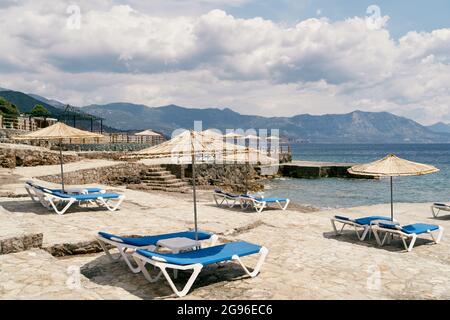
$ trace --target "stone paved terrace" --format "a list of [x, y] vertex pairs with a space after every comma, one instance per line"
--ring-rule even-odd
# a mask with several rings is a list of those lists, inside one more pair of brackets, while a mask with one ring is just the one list
[[[354, 217], [366, 215], [385, 214], [389, 213], [389, 205], [382, 205], [318, 212], [312, 212], [268, 210], [260, 214], [254, 212], [215, 208], [209, 194], [204, 191], [200, 197], [199, 210], [200, 228], [218, 233], [221, 242], [243, 240], [266, 246], [270, 252], [260, 275], [253, 279], [246, 278], [237, 265], [211, 266], [204, 270], [186, 299], [439, 299], [450, 298], [450, 239], [445, 234], [441, 245], [430, 245], [425, 241], [419, 241], [412, 253], [405, 253], [398, 241], [388, 247], [378, 248], [373, 240], [361, 243], [352, 232], [338, 237], [333, 235], [329, 217], [339, 213]], [[0, 198], [0, 236], [31, 233], [44, 233], [43, 245], [44, 249], [59, 244], [72, 244], [93, 241], [95, 233], [100, 230], [126, 235], [135, 234], [155, 234], [186, 229], [192, 226], [192, 201], [189, 194], [179, 195], [152, 192], [148, 193], [117, 188], [126, 194], [127, 199], [118, 213], [85, 208], [69, 211], [65, 216], [59, 216], [49, 212], [25, 198]], [[87, 299], [175, 299], [167, 283], [163, 280], [155, 284], [148, 283], [141, 274], [131, 274], [123, 262], [110, 263], [104, 254], [97, 253], [56, 258], [43, 249], [33, 249], [27, 251], [0, 256], [0, 298]], [[430, 204], [396, 204], [396, 217], [402, 222], [414, 222], [437, 223], [450, 231], [450, 215], [435, 220], [431, 218]], [[73, 287], [71, 280], [79, 268], [81, 287]], [[177, 283], [181, 285], [188, 275], [182, 273]], [[246, 258], [250, 266], [255, 262], [255, 258]]]

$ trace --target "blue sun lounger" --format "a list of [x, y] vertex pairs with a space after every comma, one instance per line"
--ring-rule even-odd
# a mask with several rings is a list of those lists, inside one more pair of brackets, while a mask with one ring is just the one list
[[259, 213], [260, 213], [270, 204], [276, 203], [283, 211], [286, 210], [290, 202], [290, 199], [284, 198], [276, 198], [272, 197], [270, 198], [256, 197], [249, 195], [242, 195], [240, 196], [241, 206], [243, 209], [249, 206], [249, 204], [253, 208]]
[[[377, 216], [361, 217], [363, 218], [353, 219], [348, 217], [336, 215], [331, 219], [331, 223], [333, 228], [336, 235], [342, 235], [345, 226], [350, 226], [354, 228], [357, 236], [360, 241], [364, 241], [367, 235], [370, 232], [372, 224], [378, 221], [388, 221], [392, 220], [389, 217]], [[342, 227], [339, 231], [337, 228], [336, 223], [342, 224]], [[358, 231], [362, 228], [362, 234]]]
[[[35, 191], [41, 203], [49, 210], [53, 209], [57, 214], [62, 215], [75, 203], [78, 202], [79, 204], [84, 203], [96, 204], [96, 205], [107, 208], [110, 211], [115, 211], [119, 208], [125, 197], [124, 195], [116, 193], [107, 193], [103, 192], [95, 193], [64, 193], [58, 190], [54, 191], [45, 188], [41, 190], [35, 189]], [[109, 203], [112, 201], [117, 201], [114, 205]]]
[[[80, 188], [70, 188], [65, 190], [66, 193], [81, 193], [79, 194], [88, 193], [103, 193], [106, 191], [102, 188], [96, 187], [82, 187]], [[62, 192], [62, 189], [54, 189], [45, 187], [35, 183], [34, 181], [30, 180], [26, 182], [25, 188], [29, 191], [30, 187], [38, 189], [42, 191], [46, 190], [50, 190], [52, 192]], [[34, 200], [32, 195], [28, 192], [30, 196]]]
[[[440, 242], [443, 236], [444, 228], [440, 226], [436, 225], [419, 223], [402, 226], [397, 223], [384, 222], [380, 222], [375, 225], [371, 226], [378, 244], [382, 246], [386, 243], [390, 243], [391, 236], [399, 236], [402, 241], [405, 248], [408, 252], [412, 251], [412, 250], [417, 239], [418, 235], [425, 234], [430, 234], [433, 241], [436, 244]], [[380, 239], [379, 232], [385, 232], [383, 240]], [[438, 232], [437, 237], [434, 237], [433, 232]], [[410, 243], [408, 246], [406, 240], [410, 239]]]
[[[168, 282], [174, 293], [181, 297], [185, 296], [189, 291], [204, 266], [222, 262], [237, 261], [251, 278], [258, 275], [268, 253], [268, 249], [257, 245], [245, 242], [233, 242], [225, 244], [202, 249], [179, 253], [159, 253], [147, 250], [138, 249], [133, 255], [136, 262], [139, 266], [147, 280], [152, 283], [158, 280], [162, 273]], [[178, 290], [166, 269], [185, 270], [193, 270], [192, 274], [182, 290]], [[260, 253], [260, 257], [255, 267], [251, 273], [242, 262], [240, 258]], [[152, 277], [148, 272], [144, 266], [148, 263], [162, 270], [156, 277]]]
[[[49, 205], [48, 201], [43, 198], [42, 194], [47, 190], [51, 192], [62, 192], [62, 189], [57, 189], [47, 188], [31, 180], [27, 180], [25, 184], [25, 189], [33, 202], [41, 202], [45, 206]], [[72, 188], [64, 190], [67, 193], [80, 194], [93, 193], [103, 193], [107, 192], [104, 189], [96, 187], [84, 187], [80, 188]]]
[[[185, 232], [180, 232], [156, 235], [152, 236], [132, 237], [123, 237], [103, 232], [98, 232], [97, 237], [96, 235], [97, 240], [108, 257], [112, 261], [117, 261], [122, 257], [130, 269], [133, 273], [137, 273], [141, 271], [139, 267], [134, 267], [131, 263], [127, 254], [127, 251], [133, 251], [137, 249], [143, 249], [156, 250], [158, 241], [173, 238], [187, 238], [195, 240], [196, 236], [194, 231], [183, 231]], [[209, 245], [212, 246], [217, 242], [218, 236], [212, 233], [202, 231], [198, 231], [198, 241], [209, 241]], [[117, 258], [114, 258], [107, 247], [106, 244], [112, 245], [118, 249], [120, 254]]]

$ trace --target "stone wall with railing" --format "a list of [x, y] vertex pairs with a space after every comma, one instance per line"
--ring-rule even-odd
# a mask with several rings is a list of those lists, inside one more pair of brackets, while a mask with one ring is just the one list
[[86, 151], [105, 152], [122, 152], [139, 151], [152, 146], [152, 144], [148, 143], [103, 143], [99, 144], [64, 144], [63, 147], [64, 150], [80, 152]]

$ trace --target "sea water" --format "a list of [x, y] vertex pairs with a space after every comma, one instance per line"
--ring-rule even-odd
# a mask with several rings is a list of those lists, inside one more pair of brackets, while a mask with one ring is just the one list
[[[330, 162], [363, 163], [372, 162], [392, 153], [402, 158], [417, 162], [434, 165], [441, 170], [437, 173], [423, 176], [399, 177], [394, 177], [394, 202], [450, 202], [450, 144], [343, 144], [337, 145], [333, 144], [297, 144], [292, 146], [293, 160], [325, 161]], [[388, 177], [378, 180], [335, 178], [305, 179], [282, 178], [266, 182], [265, 196], [278, 196], [287, 197], [297, 203], [307, 204], [323, 208], [336, 208], [385, 203], [390, 202], [390, 186]]]

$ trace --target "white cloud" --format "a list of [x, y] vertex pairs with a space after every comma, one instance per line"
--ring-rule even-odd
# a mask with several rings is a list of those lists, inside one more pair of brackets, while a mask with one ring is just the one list
[[[292, 27], [260, 18], [238, 19], [221, 10], [202, 11], [205, 7], [223, 5], [226, 1], [200, 0], [189, 2], [193, 7], [202, 9], [165, 15], [163, 9], [152, 12], [149, 7], [167, 8], [172, 5], [181, 5], [180, 0], [156, 1], [146, 8], [141, 1], [127, 1], [125, 6], [113, 0], [77, 1], [82, 13], [80, 30], [67, 29], [66, 23], [69, 16], [66, 11], [69, 2], [44, 1], [26, 1], [1, 7], [0, 34], [0, 71], [4, 74], [0, 86], [33, 92], [79, 105], [117, 101], [126, 101], [146, 104], [152, 106], [171, 103], [199, 107], [213, 106], [228, 107], [247, 114], [255, 113], [265, 115], [292, 115], [300, 113], [340, 113], [360, 109], [371, 111], [384, 110], [412, 117], [426, 123], [442, 120], [450, 122], [450, 29], [442, 29], [427, 33], [410, 32], [398, 41], [393, 40], [385, 27], [369, 29], [364, 17], [332, 22], [325, 18], [305, 20]], [[227, 5], [242, 5], [247, 0], [234, 0]], [[381, 17], [384, 26], [388, 18]]]

